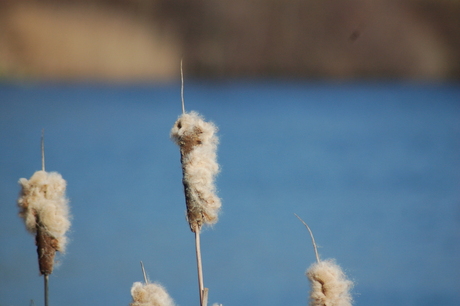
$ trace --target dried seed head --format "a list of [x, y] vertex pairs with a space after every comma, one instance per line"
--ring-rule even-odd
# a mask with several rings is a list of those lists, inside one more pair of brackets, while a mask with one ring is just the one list
[[19, 182], [22, 188], [18, 203], [20, 209], [19, 216], [24, 219], [27, 230], [31, 233], [36, 235], [37, 253], [38, 251], [40, 270], [42, 274], [51, 274], [53, 267], [54, 256], [56, 251], [64, 252], [67, 241], [66, 233], [70, 226], [69, 215], [68, 201], [65, 196], [66, 182], [59, 173], [53, 172], [38, 171], [28, 180], [22, 177]]
[[311, 284], [310, 301], [310, 306], [351, 306], [352, 299], [350, 293], [350, 291], [353, 286], [353, 282], [347, 279], [346, 276], [340, 267], [332, 260], [326, 260], [311, 265], [306, 274]]
[[36, 241], [37, 250], [39, 265], [39, 270], [42, 275], [50, 275], [53, 271], [55, 254], [58, 247], [58, 240], [47, 233], [44, 227], [39, 225], [37, 226]]
[[205, 224], [213, 224], [217, 222], [219, 212], [221, 205], [220, 199], [217, 197], [214, 183], [215, 177], [219, 171], [219, 166], [216, 161], [216, 153], [218, 141], [216, 134], [217, 128], [213, 123], [205, 122], [201, 116], [195, 112], [181, 114], [171, 130], [171, 137], [180, 148], [184, 190], [186, 200], [187, 212], [187, 219], [190, 225], [191, 230], [195, 232], [200, 229]]
[[139, 282], [135, 282], [131, 290], [132, 299], [134, 300], [130, 304], [130, 306], [174, 306], [174, 302], [167, 292], [164, 287], [157, 283], [143, 284]]

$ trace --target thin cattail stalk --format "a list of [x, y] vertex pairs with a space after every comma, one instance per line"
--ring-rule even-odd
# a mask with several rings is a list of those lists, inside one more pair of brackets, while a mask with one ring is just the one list
[[45, 171], [45, 162], [44, 145], [44, 129], [42, 129], [41, 142], [41, 149], [42, 165], [42, 171]]
[[[49, 305], [49, 275], [46, 271], [43, 275], [44, 279], [44, 305], [47, 306]], [[45, 171], [45, 161], [44, 140], [44, 129], [42, 129], [41, 140], [41, 155], [42, 167], [42, 171]], [[45, 234], [41, 232], [41, 227], [39, 224], [37, 227], [37, 242], [39, 241], [39, 237]], [[37, 243], [37, 247], [40, 248], [42, 244], [43, 243]], [[54, 261], [54, 256], [51, 260], [51, 266]], [[42, 264], [41, 263], [41, 258], [39, 258], [40, 264], [39, 263], [41, 269]], [[55, 254], [54, 248], [51, 252], [53, 255]], [[40, 253], [39, 249], [37, 251]], [[46, 252], [46, 253], [50, 253], [50, 252]], [[51, 269], [52, 271], [52, 266]]]
[[353, 285], [352, 281], [348, 280], [345, 274], [342, 270], [340, 266], [336, 264], [334, 260], [329, 260], [321, 261], [318, 254], [317, 247], [313, 234], [309, 226], [296, 214], [295, 215], [307, 228], [310, 234], [315, 252], [317, 262], [313, 264], [307, 269], [306, 274], [311, 284], [310, 301], [309, 306], [351, 306], [352, 298], [349, 292]]
[[197, 266], [200, 303], [201, 306], [207, 306], [207, 295], [208, 289], [204, 288], [200, 242], [200, 233], [203, 225], [210, 225], [217, 222], [219, 210], [221, 206], [220, 200], [215, 193], [214, 179], [219, 170], [219, 166], [216, 161], [216, 152], [218, 141], [216, 134], [218, 128], [213, 124], [205, 121], [198, 113], [194, 112], [186, 113], [185, 110], [183, 92], [184, 85], [183, 76], [183, 66], [181, 60], [181, 88], [182, 114], [175, 123], [171, 131], [171, 137], [176, 144], [180, 147], [181, 161], [183, 176], [183, 181], [185, 199], [187, 210], [187, 218], [191, 231], [195, 233], [195, 242]]
[[206, 306], [207, 306], [208, 300], [208, 293], [209, 289], [208, 288], [204, 288], [203, 291], [203, 304], [201, 305]]
[[48, 274], [44, 274], [44, 300], [45, 306], [48, 306], [49, 304], [49, 286], [48, 287], [49, 276]]
[[184, 84], [183, 67], [183, 62], [182, 58], [180, 63], [181, 79], [181, 94], [182, 110], [182, 114], [185, 114], [185, 110], [184, 95]]
[[195, 232], [195, 239], [196, 257], [197, 263], [198, 279], [199, 289], [200, 305], [203, 306], [207, 306], [204, 302], [204, 284], [202, 268], [201, 250], [200, 241], [200, 231], [198, 228]]
[[315, 253], [317, 263], [321, 262], [320, 261], [319, 255], [317, 250], [317, 246], [315, 241], [314, 236], [310, 228], [305, 221], [301, 219], [298, 215], [294, 213], [294, 214], [305, 226], [308, 230], [310, 234], [311, 238]]
[[140, 261], [140, 263], [143, 274], [145, 284], [148, 284], [149, 283], [145, 270], [144, 266], [142, 261]]
[[23, 218], [27, 229], [30, 233], [35, 235], [35, 241], [37, 249], [38, 261], [40, 274], [44, 276], [44, 305], [48, 306], [49, 302], [49, 275], [53, 272], [54, 260], [57, 251], [64, 252], [67, 240], [65, 234], [70, 226], [68, 202], [65, 196], [66, 183], [60, 174], [55, 172], [47, 173], [45, 170], [44, 130], [42, 130], [41, 141], [41, 156], [42, 170], [36, 171], [30, 179], [21, 178], [19, 182], [21, 186], [21, 193], [17, 203], [20, 209], [19, 216]]

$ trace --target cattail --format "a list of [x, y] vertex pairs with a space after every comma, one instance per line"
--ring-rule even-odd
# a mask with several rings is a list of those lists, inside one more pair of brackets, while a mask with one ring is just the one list
[[130, 306], [175, 306], [174, 302], [167, 292], [164, 287], [157, 283], [149, 283], [143, 284], [140, 282], [135, 282], [132, 287], [131, 291], [131, 295], [133, 300]]
[[20, 178], [19, 183], [22, 189], [17, 203], [20, 209], [19, 216], [24, 219], [25, 224], [28, 231], [36, 236], [36, 241], [40, 273], [43, 275], [50, 275], [53, 270], [55, 251], [64, 252], [66, 247], [67, 239], [65, 235], [70, 226], [69, 215], [68, 201], [65, 196], [66, 182], [59, 173], [53, 172], [48, 173], [42, 170], [34, 173], [30, 179]]
[[346, 275], [335, 261], [331, 259], [324, 261], [320, 259], [313, 233], [308, 225], [296, 214], [294, 215], [303, 223], [309, 232], [315, 253], [316, 259], [316, 263], [313, 264], [307, 269], [306, 274], [311, 284], [310, 299], [310, 306], [352, 306], [352, 298], [350, 294], [350, 291], [353, 286], [353, 282], [347, 279]]
[[190, 227], [193, 232], [199, 231], [203, 225], [216, 223], [218, 219], [218, 213], [221, 206], [221, 202], [216, 193], [214, 182], [216, 176], [219, 171], [219, 166], [216, 160], [216, 152], [218, 141], [216, 134], [217, 128], [213, 123], [205, 122], [201, 116], [197, 113], [193, 111], [189, 113], [184, 113], [178, 118], [171, 131], [171, 137], [180, 148], [184, 190], [186, 201], [187, 213], [187, 217]]
[[214, 183], [215, 177], [219, 171], [219, 166], [216, 160], [216, 153], [218, 141], [216, 134], [217, 128], [213, 123], [207, 122], [196, 112], [185, 113], [185, 108], [183, 94], [183, 79], [182, 60], [181, 63], [181, 82], [182, 114], [175, 123], [171, 131], [170, 135], [173, 140], [180, 148], [183, 177], [182, 182], [183, 182], [187, 211], [187, 220], [191, 230], [195, 235], [195, 243], [197, 264], [199, 296], [201, 306], [207, 306], [208, 295], [209, 289], [204, 287], [201, 255], [200, 236], [200, 232], [203, 225], [210, 225], [216, 223], [218, 219], [218, 215], [221, 205], [220, 199], [217, 197]]
[[311, 265], [307, 271], [306, 274], [311, 284], [310, 301], [310, 306], [351, 306], [352, 298], [350, 294], [350, 290], [353, 285], [352, 281], [348, 280], [341, 268], [332, 260], [323, 261], [317, 262]]

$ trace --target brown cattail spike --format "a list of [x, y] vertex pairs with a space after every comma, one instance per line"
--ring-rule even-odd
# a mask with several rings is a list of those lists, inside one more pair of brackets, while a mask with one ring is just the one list
[[37, 225], [36, 243], [40, 274], [44, 275], [48, 275], [52, 273], [53, 269], [55, 254], [58, 247], [58, 240], [48, 234], [44, 226], [39, 223]]

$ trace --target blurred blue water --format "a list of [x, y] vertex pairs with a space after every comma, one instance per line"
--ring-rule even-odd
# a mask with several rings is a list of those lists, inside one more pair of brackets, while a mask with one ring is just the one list
[[[303, 272], [315, 259], [306, 230], [293, 214], [298, 213], [313, 229], [323, 258], [335, 258], [354, 281], [355, 305], [460, 305], [460, 85], [453, 84], [352, 83], [343, 84], [267, 81], [200, 82], [188, 81], [185, 88], [186, 109], [198, 111], [220, 127], [219, 161], [222, 170], [217, 182], [224, 209], [219, 223], [202, 234], [205, 285], [210, 288], [210, 303], [218, 302], [227, 305], [306, 305], [309, 286]], [[51, 305], [129, 305], [131, 283], [143, 280], [138, 261], [143, 260], [151, 279], [162, 282], [179, 305], [198, 304], [194, 252], [194, 241], [185, 219], [178, 148], [169, 140], [169, 132], [180, 111], [180, 84], [147, 85], [31, 84], [0, 84], [0, 276], [0, 306], [42, 304], [42, 280], [39, 276], [33, 237], [28, 234], [17, 214], [15, 203], [19, 190], [17, 182], [21, 177], [29, 178], [40, 166], [40, 129], [45, 128], [47, 171], [59, 171], [67, 181], [73, 219], [68, 250], [50, 279]]]

